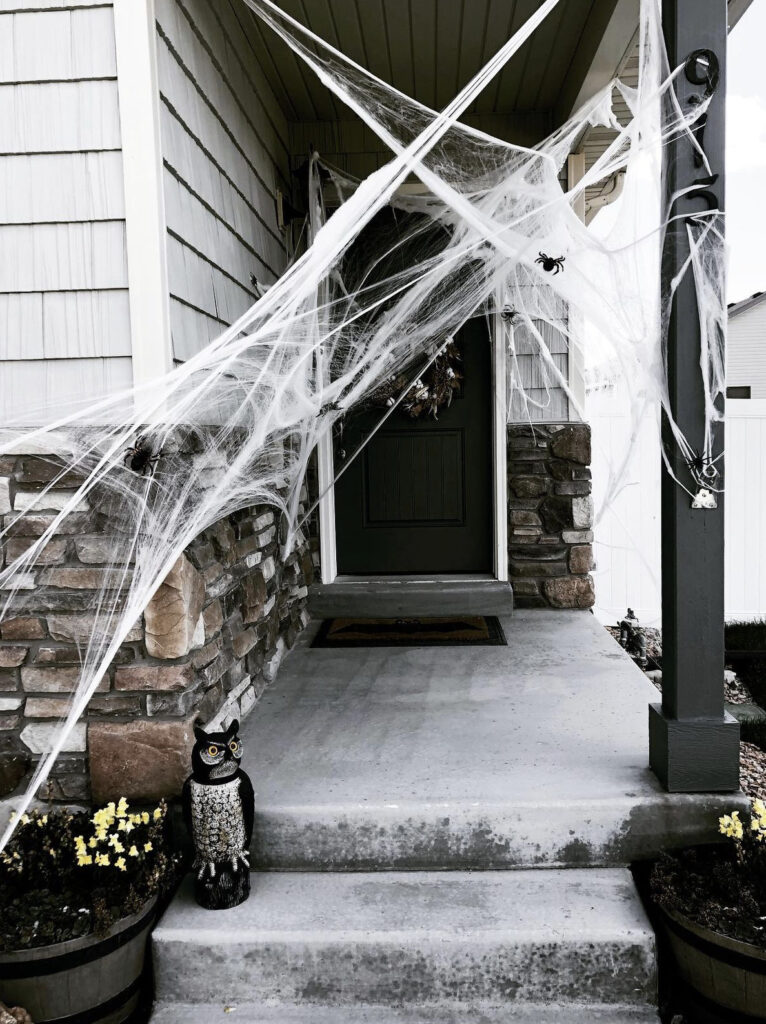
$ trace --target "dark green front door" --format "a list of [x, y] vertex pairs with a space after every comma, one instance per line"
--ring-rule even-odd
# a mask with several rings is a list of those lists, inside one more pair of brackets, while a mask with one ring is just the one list
[[[437, 417], [414, 420], [396, 409], [336, 483], [336, 518], [338, 570], [341, 574], [404, 574], [492, 572], [493, 529], [491, 348], [485, 318], [475, 318], [456, 336], [462, 353], [464, 378], [460, 394]], [[380, 420], [382, 412], [361, 413], [345, 425], [343, 448], [352, 453]]]

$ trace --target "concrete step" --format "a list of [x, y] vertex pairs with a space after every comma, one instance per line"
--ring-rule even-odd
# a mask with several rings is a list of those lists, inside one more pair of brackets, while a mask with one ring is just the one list
[[315, 618], [358, 616], [372, 617], [427, 616], [474, 614], [510, 615], [513, 609], [513, 594], [510, 584], [487, 577], [453, 576], [435, 576], [431, 579], [403, 577], [340, 577], [331, 584], [314, 584], [309, 590], [309, 610]]
[[654, 1008], [603, 1006], [580, 1007], [543, 1004], [498, 1007], [438, 1008], [331, 1007], [313, 1005], [272, 1007], [249, 1004], [218, 1004], [163, 1003], [155, 1005], [150, 1024], [189, 1024], [194, 1021], [203, 1021], [207, 1024], [351, 1024], [659, 1024], [659, 1016]]
[[397, 800], [268, 806], [257, 798], [256, 819], [251, 849], [251, 863], [254, 869], [269, 871], [480, 870], [587, 867], [619, 867], [657, 856], [660, 851], [717, 841], [717, 819], [734, 808], [746, 809], [747, 799], [739, 794], [688, 795], [659, 793], [608, 800], [558, 801], [554, 799], [483, 802], [479, 800], [453, 801]]
[[236, 909], [212, 913], [195, 906], [188, 879], [153, 933], [156, 995], [159, 1002], [283, 1005], [317, 1004], [335, 1008], [355, 1006], [425, 1007], [480, 1008], [537, 1003], [624, 1006], [649, 1011], [656, 995], [655, 938], [628, 871], [617, 868], [559, 871], [392, 873], [254, 873], [251, 900]]

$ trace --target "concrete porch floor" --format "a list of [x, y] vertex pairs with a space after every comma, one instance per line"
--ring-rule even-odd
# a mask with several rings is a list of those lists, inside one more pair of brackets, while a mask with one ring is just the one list
[[503, 647], [311, 649], [318, 623], [312, 622], [282, 665], [279, 677], [242, 728], [246, 766], [257, 792], [253, 867], [264, 869], [343, 870], [618, 865], [654, 854], [661, 848], [714, 838], [718, 816], [738, 799], [729, 795], [667, 795], [648, 768], [647, 705], [659, 699], [657, 691], [590, 613], [533, 610], [500, 619], [509, 644]]

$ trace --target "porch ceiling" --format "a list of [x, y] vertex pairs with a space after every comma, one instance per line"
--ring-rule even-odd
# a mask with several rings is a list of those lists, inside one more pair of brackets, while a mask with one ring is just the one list
[[[281, 8], [390, 84], [432, 108], [442, 109], [481, 66], [538, 8], [543, 0], [280, 0]], [[618, 0], [562, 0], [521, 50], [475, 102], [466, 119], [474, 122], [488, 115], [555, 111], [567, 114], [579, 92]], [[347, 120], [350, 114], [315, 77], [311, 71], [247, 8], [253, 47], [289, 120], [303, 122]]]

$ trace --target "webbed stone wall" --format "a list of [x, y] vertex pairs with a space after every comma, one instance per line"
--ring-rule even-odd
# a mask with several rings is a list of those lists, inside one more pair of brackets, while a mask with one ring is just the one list
[[591, 494], [591, 434], [589, 425], [582, 423], [514, 424], [508, 426], [508, 452], [509, 571], [516, 607], [590, 608], [596, 599], [590, 571], [593, 565], [593, 506]]
[[[286, 561], [280, 560], [275, 511], [264, 506], [239, 511], [202, 533], [181, 556], [127, 637], [56, 766], [46, 795], [59, 800], [109, 799], [120, 794], [137, 801], [177, 792], [187, 773], [195, 719], [208, 723], [249, 714], [276, 673], [283, 656], [307, 621], [306, 599], [317, 561], [316, 538], [299, 535], [297, 548]], [[81, 654], [92, 627], [92, 611], [103, 584], [109, 581], [116, 539], [105, 513], [87, 504], [68, 517], [39, 558], [0, 625], [0, 796], [19, 786], [49, 741], [79, 679]], [[590, 427], [572, 423], [508, 426], [509, 547], [510, 574], [517, 607], [589, 608], [593, 605]], [[45, 507], [26, 512], [34, 498], [60, 471], [50, 457], [21, 455], [0, 460], [0, 516], [7, 531], [0, 550], [0, 564], [7, 565], [39, 537], [73, 493], [77, 478], [62, 478], [45, 498]]]
[[[126, 639], [57, 763], [45, 795], [60, 800], [110, 799], [123, 794], [130, 799], [152, 799], [177, 791], [188, 772], [194, 720], [207, 723], [248, 714], [276, 673], [283, 656], [307, 621], [306, 594], [314, 573], [308, 539], [300, 534], [297, 547], [285, 562], [280, 559], [275, 509], [255, 506], [235, 513], [201, 534], [181, 556]], [[93, 609], [102, 585], [109, 580], [117, 539], [109, 531], [109, 521], [97, 508], [86, 505], [66, 519], [15, 597], [10, 612], [0, 622], [0, 795], [18, 786], [48, 743], [79, 679], [81, 654], [91, 629]], [[5, 458], [0, 465], [0, 516], [7, 533], [0, 550], [0, 564], [7, 565], [39, 537], [71, 494], [77, 481], [63, 479], [47, 496], [41, 510], [18, 516], [59, 471], [51, 459], [39, 455]]]

